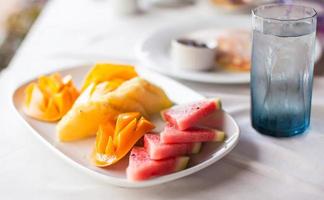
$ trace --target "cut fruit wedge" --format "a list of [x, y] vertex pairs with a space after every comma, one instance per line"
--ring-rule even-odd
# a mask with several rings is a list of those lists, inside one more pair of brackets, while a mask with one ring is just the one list
[[135, 111], [136, 112], [141, 112], [141, 114], [147, 117], [151, 115], [159, 112], [164, 109], [171, 107], [172, 103], [163, 90], [157, 86], [144, 79], [139, 77], [136, 77], [132, 79], [125, 82], [118, 88], [114, 92], [110, 93], [108, 101], [111, 106], [125, 112]]
[[142, 115], [138, 112], [133, 112], [131, 113], [123, 113], [118, 116], [116, 124], [115, 132], [114, 137], [117, 137], [117, 134], [128, 125], [131, 121], [135, 119], [140, 119], [138, 118]]
[[89, 71], [85, 78], [84, 83], [82, 87], [82, 91], [83, 91], [92, 83], [96, 84], [107, 81], [117, 81], [122, 82], [138, 76], [136, 72], [134, 67], [130, 65], [116, 64], [102, 63], [98, 63]]
[[181, 105], [177, 105], [169, 109], [165, 110], [161, 112], [162, 118], [169, 123], [175, 126], [177, 129], [182, 130], [195, 126], [198, 121], [203, 118], [217, 110], [219, 110], [222, 108], [220, 99], [216, 98], [214, 99], [208, 99], [190, 103]]
[[168, 144], [162, 144], [160, 140], [160, 136], [161, 135], [152, 133], [150, 134], [145, 134], [144, 137], [144, 146], [146, 150], [149, 155], [150, 159], [154, 160], [158, 160], [175, 157], [198, 153], [200, 150], [202, 145], [200, 142], [196, 143]]
[[82, 139], [89, 137], [94, 136], [100, 124], [104, 124], [114, 121], [119, 112], [105, 103], [105, 100], [102, 100], [104, 95], [115, 89], [117, 84], [112, 81], [108, 82], [103, 82], [97, 85], [91, 83], [88, 88], [84, 91], [81, 94], [73, 106], [69, 111], [59, 122], [56, 127], [59, 140], [63, 142], [69, 142]]
[[[60, 141], [73, 141], [86, 138], [87, 137], [95, 136], [97, 130], [99, 125], [107, 123], [107, 121], [115, 122], [119, 114], [129, 112], [140, 112], [143, 116], [148, 117], [152, 114], [157, 113], [171, 106], [171, 102], [162, 89], [139, 77], [123, 82], [119, 87], [120, 82], [110, 81], [102, 82], [98, 84], [92, 83], [82, 93], [73, 106], [57, 125], [57, 131]], [[116, 128], [119, 129], [119, 124]], [[152, 93], [153, 90], [156, 93]]]
[[222, 131], [216, 129], [204, 128], [193, 127], [186, 130], [180, 130], [176, 129], [173, 125], [169, 124], [167, 124], [164, 129], [161, 133], [160, 137], [161, 143], [168, 144], [186, 143], [199, 142], [217, 142], [224, 141], [225, 137], [225, 133]]
[[117, 119], [116, 127], [113, 126], [111, 122], [100, 126], [97, 133], [95, 150], [92, 155], [92, 159], [95, 165], [99, 167], [105, 167], [114, 164], [126, 155], [140, 138], [146, 133], [154, 128], [154, 125], [143, 117], [141, 117], [140, 113], [133, 112], [131, 113], [124, 113], [119, 115]]
[[39, 77], [38, 82], [29, 84], [25, 90], [25, 99], [24, 103], [23, 108], [24, 113], [30, 116], [39, 120], [48, 121], [57, 121], [69, 111], [77, 97], [79, 96], [79, 93], [72, 81], [72, 76], [66, 76], [63, 78], [57, 73], [47, 76], [43, 76]]
[[161, 176], [182, 170], [186, 168], [190, 157], [181, 156], [183, 157], [175, 157], [167, 159], [159, 160], [151, 160], [148, 153], [146, 152], [145, 148], [139, 147], [134, 147], [131, 152], [129, 158], [129, 165], [126, 171], [128, 179], [134, 181], [141, 181], [149, 179], [157, 176]]

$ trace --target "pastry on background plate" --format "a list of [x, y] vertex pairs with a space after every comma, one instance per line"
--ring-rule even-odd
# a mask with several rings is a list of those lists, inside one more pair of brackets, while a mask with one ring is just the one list
[[251, 42], [251, 33], [245, 30], [238, 30], [234, 29], [232, 30], [228, 30], [223, 32], [217, 36], [217, 40], [216, 61], [216, 66], [226, 71], [239, 72], [246, 71], [246, 72], [250, 71], [251, 63], [251, 51], [252, 47]]

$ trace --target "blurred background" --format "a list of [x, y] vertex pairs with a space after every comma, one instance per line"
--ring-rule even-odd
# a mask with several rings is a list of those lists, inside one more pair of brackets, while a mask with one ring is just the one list
[[[11, 59], [22, 42], [35, 21], [49, 0], [0, 0], [0, 71], [8, 65]], [[224, 12], [232, 14], [245, 12], [248, 14], [251, 8], [261, 4], [274, 2], [287, 3], [292, 3], [305, 4], [313, 7], [319, 12], [318, 23], [319, 36], [324, 30], [322, 13], [324, 5], [324, 0], [91, 0], [94, 1], [112, 1], [116, 8], [116, 12], [124, 14], [131, 11], [134, 6], [142, 7], [142, 10], [146, 10], [152, 7], [157, 7], [169, 9], [177, 9], [183, 6], [193, 6], [204, 1], [208, 6], [217, 8], [216, 12]], [[132, 1], [132, 3], [128, 2]]]
[[48, 0], [0, 0], [0, 70], [6, 67], [15, 53], [17, 49], [25, 37], [32, 25], [44, 6]]

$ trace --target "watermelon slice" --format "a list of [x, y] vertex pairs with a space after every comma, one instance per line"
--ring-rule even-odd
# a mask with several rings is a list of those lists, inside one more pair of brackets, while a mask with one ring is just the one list
[[173, 144], [164, 144], [160, 143], [160, 135], [158, 134], [145, 134], [144, 137], [144, 146], [146, 150], [149, 155], [150, 159], [155, 160], [159, 160], [174, 157], [186, 155], [190, 154], [194, 154], [199, 152], [201, 148], [201, 143], [193, 143]]
[[208, 115], [217, 110], [221, 110], [221, 103], [220, 99], [205, 99], [207, 100], [203, 100], [187, 104], [182, 105], [178, 105], [166, 110], [162, 111], [161, 114], [163, 119], [168, 122], [176, 126], [176, 128], [180, 130], [184, 130], [194, 126], [200, 119]]
[[134, 147], [130, 154], [129, 161], [129, 165], [126, 171], [128, 180], [137, 181], [145, 180], [149, 179], [153, 177], [160, 176], [168, 174], [185, 169], [189, 161], [189, 157], [179, 157], [160, 160], [150, 160], [149, 155], [143, 147]]
[[217, 142], [222, 141], [223, 141], [225, 137], [225, 133], [221, 131], [215, 129], [203, 128], [194, 127], [186, 130], [180, 130], [176, 129], [176, 127], [170, 124], [167, 124], [164, 129], [161, 133], [160, 137], [161, 143], [169, 144], [182, 143], [204, 142], [213, 141]]

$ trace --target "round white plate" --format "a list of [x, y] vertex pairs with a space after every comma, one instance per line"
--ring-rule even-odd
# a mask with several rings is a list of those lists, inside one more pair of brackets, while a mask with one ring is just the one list
[[[198, 31], [210, 30], [212, 32], [219, 32], [227, 28], [233, 28], [250, 29], [251, 23], [250, 16], [226, 16], [226, 20], [219, 19], [215, 18], [215, 20], [205, 19], [201, 19], [176, 22], [170, 26], [164, 27], [148, 35], [136, 48], [137, 57], [143, 62], [143, 66], [172, 77], [192, 81], [209, 83], [232, 84], [236, 84], [249, 83], [250, 79], [250, 72], [235, 72], [213, 71], [208, 72], [184, 70], [173, 67], [170, 56], [170, 47], [172, 39]], [[315, 61], [317, 61], [321, 58], [322, 51], [320, 43], [316, 41]]]
[[[134, 182], [127, 180], [125, 170], [128, 164], [128, 156], [116, 164], [106, 168], [99, 168], [90, 164], [90, 156], [94, 142], [94, 138], [89, 139], [76, 142], [66, 143], [58, 142], [55, 130], [56, 123], [48, 123], [39, 121], [26, 116], [22, 111], [22, 105], [24, 97], [24, 90], [28, 83], [37, 79], [34, 79], [17, 87], [13, 94], [12, 99], [13, 105], [19, 116], [35, 135], [58, 155], [68, 161], [72, 166], [80, 169], [90, 175], [106, 181], [108, 183], [119, 186], [137, 188], [151, 186], [171, 181], [189, 175], [209, 166], [223, 157], [233, 149], [237, 143], [239, 138], [239, 130], [238, 126], [232, 117], [224, 111], [214, 115], [218, 124], [213, 124], [226, 133], [226, 140], [222, 143], [205, 143], [200, 153], [191, 157], [188, 168], [182, 171], [168, 175], [155, 178], [150, 180], [138, 182]], [[146, 79], [163, 88], [172, 101], [178, 104], [203, 99], [204, 97], [192, 90], [169, 78], [141, 69], [137, 69], [141, 77]], [[82, 81], [90, 66], [84, 66], [55, 71], [65, 75], [70, 74], [78, 87], [80, 87]], [[159, 116], [154, 122], [158, 129], [161, 129], [162, 121]]]

